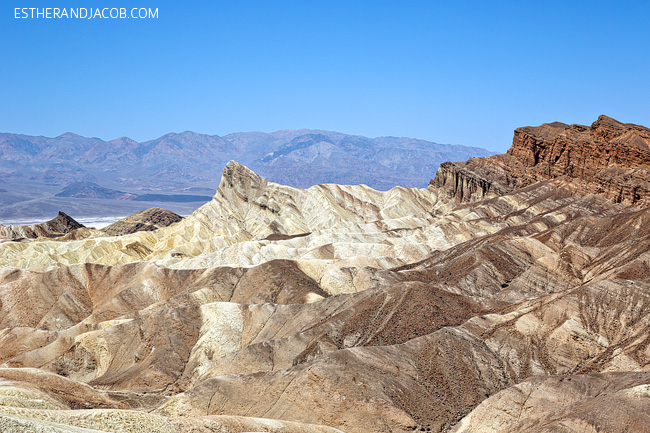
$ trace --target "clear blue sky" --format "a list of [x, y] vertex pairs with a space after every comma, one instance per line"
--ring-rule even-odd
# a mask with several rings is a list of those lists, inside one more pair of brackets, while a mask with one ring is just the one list
[[[556, 121], [590, 124], [602, 113], [626, 122], [650, 125], [650, 1], [611, 2], [363, 1], [170, 1], [142, 0], [126, 2], [117, 0], [89, 1], [62, 0], [49, 2], [5, 0], [0, 11], [2, 66], [0, 70], [0, 131], [52, 136], [68, 131], [109, 140], [124, 135], [141, 141], [184, 130], [223, 135], [238, 131], [274, 131], [279, 129], [318, 128], [374, 137], [383, 135], [408, 136], [439, 142], [479, 146], [503, 152], [510, 146], [514, 127]], [[157, 20], [31, 20], [14, 18], [14, 7], [90, 7], [151, 7], [160, 10]]]

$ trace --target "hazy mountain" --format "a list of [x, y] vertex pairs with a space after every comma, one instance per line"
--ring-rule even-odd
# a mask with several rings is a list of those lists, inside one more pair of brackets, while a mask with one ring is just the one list
[[108, 199], [123, 200], [145, 201], [168, 202], [205, 202], [210, 200], [212, 196], [205, 196], [185, 194], [145, 194], [139, 195], [104, 187], [92, 182], [74, 182], [64, 187], [60, 193], [55, 194], [55, 197], [78, 198]]
[[[372, 139], [360, 136], [353, 136], [327, 131], [301, 131], [284, 131], [279, 139], [269, 143], [272, 150], [263, 156], [250, 162], [250, 167], [267, 177], [276, 181], [299, 187], [306, 187], [320, 183], [358, 184], [363, 183], [377, 189], [388, 189], [394, 186], [419, 187], [423, 186], [443, 161], [465, 159], [471, 156], [485, 156], [491, 153], [483, 149], [439, 144], [407, 138], [383, 137]], [[244, 134], [240, 134], [237, 139], [242, 140]], [[257, 140], [258, 136], [253, 136], [252, 141]]]
[[223, 137], [192, 132], [170, 133], [153, 140], [138, 142], [125, 136], [108, 141], [67, 132], [54, 138], [5, 133], [0, 134], [0, 178], [6, 182], [0, 201], [0, 219], [13, 222], [17, 218], [40, 219], [62, 209], [73, 212], [76, 217], [122, 215], [139, 211], [134, 200], [119, 200], [131, 194], [159, 206], [165, 203], [187, 204], [172, 210], [186, 215], [210, 198], [219, 184], [222, 168], [229, 160], [235, 160], [253, 169], [269, 180], [291, 186], [303, 188], [322, 183], [365, 184], [377, 189], [386, 190], [398, 185], [408, 187], [425, 187], [441, 163], [450, 160], [456, 161], [492, 154], [484, 149], [440, 144], [409, 138], [388, 137], [370, 138], [330, 131], [301, 129], [276, 131], [272, 133], [248, 132], [230, 134]]
[[107, 141], [66, 133], [54, 138], [38, 137], [15, 134], [0, 134], [0, 167], [7, 169], [24, 168], [31, 172], [33, 180], [57, 184], [64, 184], [76, 181], [102, 181], [122, 185], [126, 188], [166, 190], [189, 186], [217, 187], [221, 168], [228, 161], [233, 159], [250, 166], [269, 179], [293, 186], [305, 187], [320, 183], [367, 184], [378, 189], [387, 189], [395, 185], [424, 187], [441, 163], [448, 160], [464, 160], [472, 156], [484, 156], [492, 154], [484, 149], [439, 144], [415, 139], [391, 137], [370, 138], [320, 130], [284, 130], [271, 133], [250, 132], [230, 134], [224, 137], [201, 134], [189, 131], [167, 134], [154, 140], [139, 143], [127, 137]]
[[55, 195], [57, 197], [93, 198], [128, 200], [135, 199], [137, 196], [133, 194], [103, 187], [95, 183], [89, 182], [74, 182], [65, 187], [62, 192]]
[[126, 137], [123, 137], [106, 142], [102, 142], [97, 144], [80, 156], [79, 161], [84, 164], [98, 164], [110, 162], [124, 164], [135, 164], [138, 160], [135, 154], [134, 150], [139, 145], [136, 141]]

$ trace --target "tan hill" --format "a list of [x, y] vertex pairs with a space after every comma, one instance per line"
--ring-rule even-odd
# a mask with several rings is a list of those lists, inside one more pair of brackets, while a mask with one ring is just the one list
[[[0, 427], [27, 431], [298, 432], [408, 432], [419, 431], [506, 432], [647, 432], [650, 395], [650, 212], [644, 199], [631, 200], [594, 187], [602, 170], [579, 169], [583, 157], [560, 159], [545, 156], [525, 162], [520, 134], [537, 137], [531, 154], [544, 155], [545, 142], [564, 142], [571, 155], [585, 155], [590, 138], [610, 142], [610, 165], [621, 172], [645, 173], [643, 159], [623, 157], [646, 129], [602, 118], [591, 128], [555, 124], [518, 130], [510, 154], [443, 166], [428, 189], [395, 188], [382, 193], [363, 186], [323, 185], [300, 190], [269, 182], [235, 162], [228, 163], [214, 198], [189, 217], [158, 230], [61, 242], [44, 239], [0, 245], [0, 415]], [[615, 177], [622, 186], [631, 176]]]
[[141, 231], [152, 231], [162, 227], [166, 227], [183, 219], [182, 217], [170, 211], [159, 208], [150, 208], [122, 219], [102, 229], [106, 234], [111, 236], [129, 234]]
[[[365, 186], [320, 185], [302, 190], [268, 182], [250, 170], [233, 161], [226, 165], [219, 188], [213, 199], [181, 222], [154, 232], [141, 232], [117, 238], [101, 238], [68, 243], [46, 242], [3, 246], [0, 265], [27, 266], [69, 264], [90, 262], [114, 265], [146, 260], [172, 267], [201, 267], [221, 265], [250, 266], [274, 259], [317, 259], [323, 264], [344, 260], [378, 263], [385, 268], [421, 259], [434, 249], [448, 247], [448, 242], [439, 228], [430, 225], [434, 218], [431, 214], [436, 196], [426, 189], [408, 189], [397, 187], [386, 192], [377, 191]], [[295, 235], [305, 233], [310, 235], [281, 241], [266, 240], [272, 234]], [[54, 255], [48, 256], [44, 251], [51, 251]]]

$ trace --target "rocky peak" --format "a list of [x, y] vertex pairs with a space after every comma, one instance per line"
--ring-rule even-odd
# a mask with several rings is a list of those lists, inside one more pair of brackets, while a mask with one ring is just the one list
[[606, 141], [610, 141], [622, 136], [622, 141], [628, 144], [636, 144], [642, 142], [646, 143], [644, 147], [647, 151], [648, 147], [648, 140], [650, 140], [650, 129], [646, 127], [629, 123], [624, 124], [614, 119], [604, 115], [602, 115], [590, 126], [594, 135]]
[[109, 141], [108, 143], [112, 144], [113, 145], [120, 145], [137, 146], [138, 142], [128, 137], [124, 136]]
[[59, 210], [57, 217], [45, 223], [48, 226], [54, 231], [61, 233], [67, 233], [73, 230], [84, 227], [84, 226], [65, 213]]
[[218, 191], [223, 193], [229, 190], [234, 190], [247, 197], [257, 196], [259, 194], [254, 191], [261, 192], [268, 182], [255, 172], [231, 159], [226, 165], [222, 173], [222, 178], [219, 186]]
[[34, 239], [40, 237], [47, 237], [51, 238], [58, 237], [71, 232], [84, 226], [63, 212], [59, 212], [57, 217], [42, 223], [22, 226], [12, 225], [4, 226], [0, 225], [0, 239], [18, 240], [21, 239]]
[[494, 170], [491, 164], [492, 160], [487, 164], [482, 164], [488, 158], [471, 158], [466, 162], [460, 163], [446, 162], [440, 165], [435, 177], [429, 184], [429, 189], [436, 189], [448, 198], [458, 202], [463, 202], [479, 200], [483, 198], [502, 195], [510, 191], [509, 185], [517, 180], [503, 175], [502, 171]]

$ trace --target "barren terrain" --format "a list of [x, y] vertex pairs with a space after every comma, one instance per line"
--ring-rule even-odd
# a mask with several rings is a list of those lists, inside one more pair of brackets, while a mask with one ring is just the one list
[[227, 162], [214, 198], [185, 219], [157, 210], [125, 220], [111, 231], [77, 227], [65, 218], [36, 227], [0, 227], [0, 378], [0, 430], [22, 432], [349, 432], [650, 432], [650, 129], [601, 116], [592, 126], [555, 123], [517, 129], [508, 154], [443, 164], [427, 189], [401, 188], [377, 191], [369, 187], [326, 184], [300, 189], [269, 182], [239, 163]]

